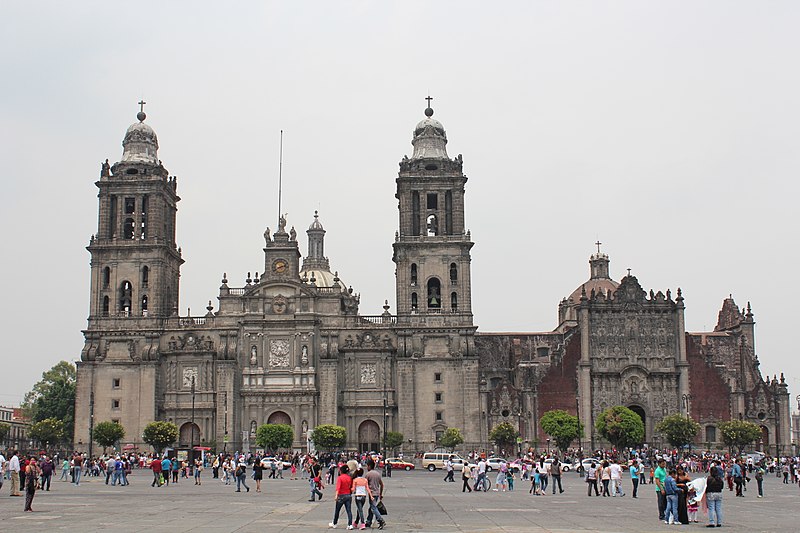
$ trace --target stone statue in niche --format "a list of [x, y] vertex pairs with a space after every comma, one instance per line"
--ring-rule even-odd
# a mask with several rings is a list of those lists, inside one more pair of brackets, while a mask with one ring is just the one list
[[101, 177], [110, 177], [111, 173], [110, 168], [109, 161], [107, 158], [101, 165]]
[[308, 350], [308, 346], [307, 345], [303, 345], [301, 349], [301, 364], [306, 366], [309, 362]]
[[257, 364], [257, 347], [258, 346], [254, 345], [251, 347], [250, 356], [250, 365], [252, 366], [256, 366]]
[[268, 227], [267, 227], [264, 233], [264, 237], [266, 242], [268, 243], [271, 242], [270, 228]]
[[250, 433], [251, 435], [255, 435], [257, 431], [257, 424], [255, 420], [252, 420], [250, 426]]
[[189, 368], [184, 368], [183, 373], [183, 388], [191, 388], [193, 381], [196, 385], [197, 382], [198, 370], [196, 367], [187, 367]]

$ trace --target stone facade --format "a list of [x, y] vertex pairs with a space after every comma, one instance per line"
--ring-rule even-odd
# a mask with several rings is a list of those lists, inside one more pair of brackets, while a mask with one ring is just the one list
[[[400, 221], [393, 248], [396, 271], [397, 314], [360, 315], [360, 295], [341, 280], [324, 253], [325, 231], [316, 213], [307, 231], [307, 256], [301, 254], [296, 231], [281, 215], [274, 230], [264, 231], [264, 273], [249, 273], [243, 287], [231, 287], [223, 274], [216, 307], [210, 301], [204, 316], [179, 316], [178, 306], [181, 253], [175, 242], [177, 183], [157, 158], [158, 141], [143, 112], [125, 134], [122, 160], [100, 167], [98, 232], [90, 238], [91, 270], [90, 314], [78, 371], [75, 447], [87, 449], [92, 404], [95, 421], [116, 420], [124, 425], [130, 443], [137, 444], [144, 426], [152, 420], [170, 420], [180, 427], [179, 446], [210, 444], [226, 450], [254, 449], [256, 428], [265, 423], [289, 423], [294, 429], [296, 449], [305, 449], [310, 431], [319, 424], [340, 424], [347, 429], [349, 449], [378, 450], [384, 429], [404, 433], [406, 451], [430, 449], [448, 426], [462, 429], [468, 448], [486, 448], [490, 429], [503, 421], [515, 424], [527, 446], [547, 439], [537, 427], [540, 414], [557, 407], [578, 414], [588, 428], [602, 408], [620, 403], [636, 409], [646, 421], [647, 441], [654, 442], [654, 425], [666, 414], [688, 410], [705, 426], [703, 438], [716, 442], [715, 423], [737, 416], [756, 421], [765, 428], [765, 448], [789, 444], [788, 395], [784, 379], [762, 380], [754, 350], [752, 313], [726, 299], [716, 331], [698, 334], [685, 332], [683, 295], [642, 290], [636, 277], [628, 275], [618, 283], [610, 278], [608, 256], [599, 251], [590, 258], [590, 279], [559, 304], [559, 326], [551, 332], [510, 334], [478, 333], [472, 316], [471, 237], [465, 226], [463, 157], [448, 157], [446, 132], [429, 107], [413, 133], [413, 155], [402, 159], [396, 182]], [[598, 438], [590, 434], [582, 445], [597, 444]]]

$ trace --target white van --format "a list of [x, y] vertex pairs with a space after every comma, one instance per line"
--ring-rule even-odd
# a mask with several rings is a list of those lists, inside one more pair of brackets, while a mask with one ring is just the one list
[[428, 452], [423, 455], [422, 466], [432, 472], [433, 472], [437, 469], [443, 469], [448, 458], [452, 458], [454, 470], [461, 471], [465, 462], [461, 457], [454, 453], [453, 454], [438, 452]]

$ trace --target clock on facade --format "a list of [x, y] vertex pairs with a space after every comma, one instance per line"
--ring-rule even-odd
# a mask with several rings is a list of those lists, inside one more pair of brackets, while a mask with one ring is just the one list
[[287, 261], [283, 259], [276, 259], [272, 264], [272, 271], [275, 273], [280, 274], [284, 273], [287, 269], [288, 265]]

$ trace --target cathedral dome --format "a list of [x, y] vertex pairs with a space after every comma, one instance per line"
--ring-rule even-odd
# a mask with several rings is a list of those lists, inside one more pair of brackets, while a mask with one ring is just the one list
[[412, 142], [414, 149], [412, 159], [449, 159], [446, 150], [447, 139], [444, 127], [439, 121], [432, 118], [433, 113], [433, 109], [429, 107], [425, 110], [426, 118], [422, 120], [416, 125]]
[[584, 289], [588, 298], [591, 295], [593, 289], [595, 294], [604, 296], [609, 292], [613, 293], [620, 284], [609, 277], [609, 258], [607, 254], [599, 252], [592, 255], [589, 260], [590, 266], [590, 279], [575, 289], [568, 298], [574, 303], [579, 303], [582, 292]]
[[158, 155], [157, 157], [158, 143], [157, 136], [153, 129], [148, 125], [144, 123], [146, 116], [144, 112], [137, 113], [139, 122], [132, 124], [127, 130], [122, 143], [123, 147], [123, 151], [122, 162], [134, 162], [158, 164]]
[[339, 279], [337, 275], [327, 270], [323, 270], [307, 268], [303, 268], [300, 272], [300, 278], [310, 284], [313, 278], [316, 287], [324, 287], [326, 288], [338, 286], [344, 291], [347, 289], [346, 285]]

